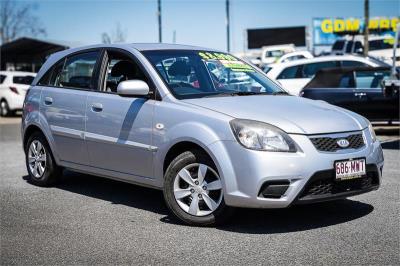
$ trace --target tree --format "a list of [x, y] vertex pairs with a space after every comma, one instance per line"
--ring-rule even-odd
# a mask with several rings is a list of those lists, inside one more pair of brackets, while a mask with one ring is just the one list
[[35, 5], [31, 4], [18, 4], [12, 0], [1, 0], [0, 11], [0, 31], [1, 43], [9, 42], [19, 37], [26, 35], [30, 36], [35, 37], [39, 35], [46, 35], [46, 31], [42, 26], [38, 18], [32, 14], [33, 10], [35, 9]]
[[116, 28], [110, 33], [103, 32], [101, 36], [102, 42], [102, 43], [106, 44], [117, 43], [122, 43], [126, 41], [126, 32], [122, 30], [120, 25], [118, 22], [116, 25]]

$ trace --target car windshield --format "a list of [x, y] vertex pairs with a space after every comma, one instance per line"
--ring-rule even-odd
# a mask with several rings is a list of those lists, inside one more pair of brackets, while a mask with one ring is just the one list
[[181, 99], [208, 97], [253, 95], [260, 94], [286, 94], [282, 89], [263, 74], [250, 65], [227, 53], [204, 51], [174, 50], [164, 50], [160, 51], [145, 51], [143, 53], [153, 65], [165, 82], [171, 92], [176, 98]]

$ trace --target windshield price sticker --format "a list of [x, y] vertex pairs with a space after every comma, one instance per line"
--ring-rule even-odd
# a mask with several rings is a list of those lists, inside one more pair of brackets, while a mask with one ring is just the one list
[[238, 72], [254, 72], [254, 69], [249, 65], [239, 60], [233, 56], [228, 54], [211, 52], [198, 52], [199, 56], [204, 60], [208, 61], [211, 60], [216, 60], [220, 62], [223, 66], [233, 71]]

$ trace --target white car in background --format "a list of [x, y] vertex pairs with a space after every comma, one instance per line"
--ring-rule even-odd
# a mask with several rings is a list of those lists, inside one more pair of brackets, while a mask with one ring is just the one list
[[[388, 64], [393, 64], [393, 50], [394, 40], [393, 36], [386, 35], [384, 36], [370, 36], [368, 41], [369, 45], [369, 50], [368, 55], [377, 59], [385, 62]], [[363, 36], [357, 36], [353, 37], [345, 37], [338, 40], [333, 44], [331, 54], [336, 55], [348, 54], [352, 54], [356, 53], [361, 54], [363, 53], [364, 45], [364, 41]], [[397, 55], [395, 62], [396, 66], [400, 66], [400, 59]], [[396, 49], [396, 55], [400, 54], [400, 46], [398, 45]]]
[[26, 93], [36, 74], [31, 72], [11, 71], [0, 71], [0, 115], [3, 117], [11, 115], [15, 113], [15, 111], [22, 110], [23, 103]]
[[303, 59], [282, 63], [271, 64], [266, 68], [264, 70], [269, 78], [279, 82], [284, 89], [293, 95], [298, 95], [302, 89], [311, 79], [315, 75], [317, 71], [323, 68], [342, 67], [370, 67], [389, 66], [383, 62], [374, 59], [351, 55], [345, 55], [343, 56], [326, 56], [307, 59]]
[[260, 67], [263, 67], [269, 64], [274, 63], [280, 58], [284, 55], [288, 53], [295, 52], [295, 46], [292, 44], [287, 44], [283, 45], [265, 46], [261, 48], [261, 62]]
[[302, 59], [307, 59], [314, 58], [314, 56], [308, 51], [294, 51], [296, 52], [292, 52], [285, 54], [276, 61], [276, 63], [283, 63], [297, 60]]

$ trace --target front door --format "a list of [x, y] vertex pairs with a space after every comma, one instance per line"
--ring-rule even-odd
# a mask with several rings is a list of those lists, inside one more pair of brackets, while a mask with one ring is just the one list
[[116, 172], [120, 176], [127, 176], [131, 175], [148, 178], [153, 176], [153, 153], [154, 149], [151, 145], [152, 137], [152, 121], [154, 105], [154, 100], [147, 98], [121, 97], [115, 92], [119, 83], [125, 80], [139, 79], [147, 81], [143, 73], [137, 63], [129, 56], [124, 53], [115, 51], [107, 51], [104, 61], [106, 65], [104, 73], [102, 73], [103, 81], [98, 91], [89, 92], [87, 100], [86, 112], [87, 116], [86, 131], [85, 137], [90, 159], [90, 165], [97, 168]]
[[384, 95], [381, 85], [382, 80], [389, 77], [390, 73], [389, 71], [375, 70], [369, 71], [356, 71], [355, 75], [356, 77], [356, 87], [355, 94], [358, 99], [358, 105], [357, 112], [364, 116], [370, 120], [382, 120], [393, 119], [397, 116], [398, 118], [398, 100], [392, 95]]

